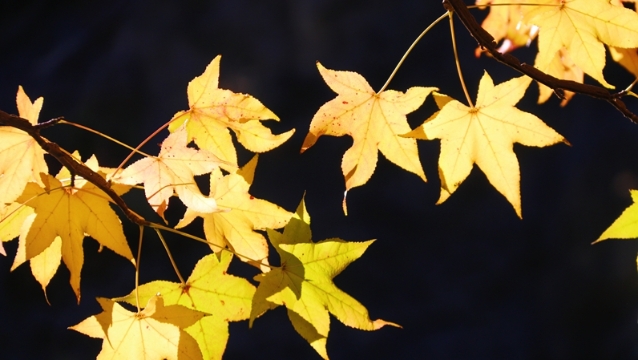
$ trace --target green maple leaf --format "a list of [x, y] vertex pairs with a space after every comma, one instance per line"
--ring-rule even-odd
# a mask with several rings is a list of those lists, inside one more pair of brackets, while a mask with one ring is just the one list
[[638, 190], [629, 190], [634, 203], [624, 210], [622, 214], [618, 217], [610, 227], [606, 229], [594, 243], [609, 239], [631, 239], [638, 238]]
[[281, 257], [281, 267], [273, 269], [269, 272], [254, 277], [260, 284], [255, 294], [250, 319], [251, 327], [255, 318], [263, 313], [280, 305], [286, 306], [289, 318], [295, 329], [324, 359], [328, 358], [326, 346], [330, 323], [329, 312], [346, 325], [360, 330], [376, 330], [386, 325], [400, 326], [380, 319], [372, 321], [365, 306], [337, 287], [332, 280], [352, 262], [360, 257], [374, 240], [362, 242], [347, 242], [340, 239], [330, 239], [313, 243], [311, 239], [309, 224], [310, 218], [302, 201], [294, 217], [285, 228], [283, 234], [273, 231], [268, 232], [271, 241]]
[[[218, 255], [211, 254], [201, 259], [196, 265], [191, 275], [184, 284], [165, 281], [155, 281], [139, 286], [138, 293], [140, 303], [145, 303], [159, 292], [167, 305], [181, 305], [187, 308], [207, 313], [212, 315], [204, 317], [185, 329], [197, 342], [205, 359], [221, 359], [229, 336], [228, 329], [228, 322], [246, 320], [250, 314], [251, 302], [256, 288], [246, 280], [226, 273], [233, 256], [230, 252], [224, 251]], [[135, 290], [128, 295], [113, 300], [127, 302], [136, 305], [136, 295]]]

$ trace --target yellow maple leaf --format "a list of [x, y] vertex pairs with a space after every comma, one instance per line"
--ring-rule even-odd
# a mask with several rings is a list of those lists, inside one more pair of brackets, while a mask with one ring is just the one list
[[257, 162], [257, 155], [239, 171], [223, 176], [219, 169], [212, 172], [210, 178], [210, 196], [216, 200], [219, 207], [227, 211], [205, 214], [187, 208], [182, 220], [175, 227], [180, 228], [189, 224], [197, 217], [202, 217], [204, 221], [204, 232], [207, 240], [212, 243], [211, 248], [216, 254], [228, 246], [244, 261], [265, 271], [269, 271], [268, 262], [268, 245], [264, 236], [254, 230], [277, 229], [283, 227], [289, 220], [292, 214], [284, 209], [267, 201], [256, 198], [249, 194], [249, 190]]
[[[233, 257], [231, 253], [225, 251], [218, 255], [212, 254], [206, 256], [199, 260], [187, 281], [183, 284], [166, 281], [155, 281], [139, 286], [137, 291], [140, 303], [145, 303], [160, 292], [166, 305], [179, 305], [209, 314], [185, 329], [196, 340], [205, 359], [221, 359], [229, 336], [228, 323], [248, 319], [250, 312], [251, 304], [256, 288], [245, 279], [227, 274], [227, 270]], [[117, 301], [123, 301], [136, 305], [136, 293], [134, 289], [129, 295], [112, 300]]]
[[28, 216], [33, 213], [33, 209], [18, 202], [14, 202], [3, 206], [0, 204], [0, 240], [4, 242], [12, 240], [20, 235], [20, 231], [23, 223]]
[[[60, 236], [56, 236], [53, 242], [43, 251], [29, 260], [31, 271], [34, 277], [40, 284], [43, 290], [47, 303], [49, 302], [47, 297], [46, 288], [58, 269], [62, 256], [62, 241]], [[22, 230], [19, 239], [19, 243], [16, 255], [11, 270], [13, 270], [26, 261], [26, 238], [29, 230], [36, 216], [32, 208], [24, 205], [24, 208], [31, 210], [31, 214], [22, 222]]]
[[558, 51], [564, 47], [576, 65], [593, 78], [606, 87], [613, 88], [604, 78], [602, 71], [605, 65], [605, 51], [603, 43], [612, 46], [623, 48], [638, 48], [638, 15], [634, 11], [610, 4], [607, 0], [528, 0], [528, 3], [538, 5], [530, 9], [525, 16], [526, 22], [539, 26], [539, 54], [534, 65], [543, 71], [550, 64]]
[[515, 78], [495, 86], [486, 71], [480, 82], [477, 101], [475, 107], [467, 107], [455, 99], [440, 100], [443, 105], [439, 113], [427, 120], [418, 129], [405, 135], [421, 139], [441, 139], [441, 152], [439, 160], [439, 173], [441, 181], [441, 196], [438, 203], [442, 203], [453, 193], [469, 174], [474, 164], [478, 165], [493, 186], [511, 203], [519, 217], [521, 217], [520, 176], [518, 161], [513, 151], [513, 143], [520, 143], [527, 146], [543, 147], [560, 142], [568, 143], [562, 136], [546, 125], [535, 115], [518, 110], [514, 106], [523, 96], [531, 81], [527, 76]]
[[[39, 173], [47, 173], [48, 169], [44, 157], [44, 152], [32, 137], [25, 132], [9, 126], [0, 126], [0, 204], [10, 203], [18, 198], [29, 181], [41, 183]], [[42, 96], [32, 103], [20, 85], [16, 99], [19, 116], [27, 120], [33, 125], [37, 124], [38, 117], [43, 104]]]
[[362, 242], [347, 242], [340, 239], [331, 239], [315, 242], [310, 239], [309, 216], [302, 201], [297, 210], [294, 220], [289, 223], [281, 234], [273, 230], [268, 231], [271, 242], [277, 250], [281, 259], [281, 267], [275, 268], [267, 273], [257, 275], [254, 279], [260, 282], [254, 297], [250, 318], [250, 327], [256, 318], [268, 310], [283, 305], [287, 308], [288, 316], [295, 329], [324, 359], [328, 359], [326, 345], [330, 324], [329, 312], [347, 326], [362, 330], [376, 330], [386, 325], [401, 327], [399, 325], [379, 319], [373, 321], [369, 317], [367, 309], [360, 303], [335, 285], [332, 279], [363, 254], [367, 248], [374, 240]]
[[[638, 77], [638, 48], [619, 48], [611, 46], [609, 48], [612, 59], [617, 62], [635, 76]], [[634, 8], [637, 12], [638, 10], [635, 6], [635, 0], [611, 0], [611, 4], [620, 7], [624, 7], [623, 2], [630, 3], [634, 3]]]
[[638, 48], [626, 49], [619, 48], [613, 47], [609, 47], [610, 53], [613, 60], [617, 62], [636, 77], [638, 77]]
[[[84, 260], [82, 244], [85, 235], [91, 236], [101, 244], [134, 263], [133, 257], [124, 235], [122, 225], [118, 216], [109, 205], [109, 197], [92, 183], [80, 178], [74, 179], [75, 187], [69, 187], [71, 179], [67, 177], [68, 171], [63, 169], [58, 175], [59, 179], [47, 174], [41, 174], [44, 187], [34, 183], [28, 183], [23, 193], [16, 201], [33, 208], [34, 216], [25, 220], [21, 230], [19, 252], [14, 262], [12, 269], [44, 252], [49, 251], [35, 261], [40, 265], [34, 274], [44, 288], [50, 279], [55, 271], [53, 264], [57, 255], [53, 243], [57, 237], [61, 238], [61, 257], [70, 272], [70, 283], [79, 302], [80, 298], [80, 275]], [[93, 157], [87, 161], [87, 165], [97, 171], [97, 160]]]
[[188, 99], [190, 109], [176, 113], [169, 129], [172, 133], [184, 123], [188, 132], [188, 141], [194, 140], [198, 147], [211, 152], [222, 160], [237, 167], [237, 157], [230, 133], [228, 129], [233, 130], [239, 142], [250, 151], [258, 153], [265, 152], [277, 147], [290, 138], [294, 132], [294, 129], [279, 135], [275, 135], [259, 121], [271, 119], [280, 120], [277, 116], [254, 97], [246, 94], [240, 94], [227, 90], [218, 88], [219, 69], [221, 56], [217, 55], [207, 67], [203, 74], [193, 79], [189, 84], [187, 89]]
[[198, 360], [203, 358], [196, 341], [187, 333], [183, 329], [202, 319], [206, 314], [178, 305], [165, 306], [162, 297], [155, 295], [149, 299], [145, 309], [137, 313], [131, 312], [112, 300], [104, 298], [96, 298], [104, 311], [97, 315], [92, 316], [69, 328], [91, 337], [104, 339], [101, 352], [97, 356], [98, 360], [108, 359], [113, 360], [120, 359], [124, 360], [135, 359]]
[[353, 138], [353, 145], [345, 153], [342, 160], [342, 170], [345, 177], [346, 191], [366, 183], [372, 175], [376, 166], [379, 150], [389, 160], [404, 169], [417, 175], [426, 182], [426, 178], [419, 160], [416, 140], [398, 137], [410, 130], [406, 115], [418, 109], [423, 103], [428, 94], [437, 89], [432, 87], [411, 87], [406, 93], [390, 90], [376, 93], [364, 78], [356, 72], [330, 70], [317, 63], [319, 71], [327, 85], [338, 94], [336, 98], [321, 106], [312, 119], [309, 131], [302, 146], [302, 152], [313, 146], [319, 137], [323, 135], [339, 136], [348, 135]]
[[[509, 0], [477, 0], [476, 5], [483, 10], [487, 5], [491, 5], [489, 14], [484, 20], [481, 25], [494, 39], [497, 43], [503, 40], [498, 52], [504, 53], [509, 52], [521, 46], [529, 46], [530, 42], [536, 37], [538, 28], [534, 26], [523, 23], [523, 19], [525, 12], [530, 8], [527, 6], [521, 6], [520, 4], [524, 0], [507, 1]], [[474, 52], [477, 57], [482, 53], [480, 47]]]
[[[545, 69], [540, 69], [548, 74], [560, 79], [575, 81], [582, 84], [584, 80], [584, 72], [572, 60], [565, 48], [561, 48], [555, 55], [551, 62], [547, 66]], [[554, 94], [554, 90], [538, 82], [539, 88], [539, 94], [538, 103], [544, 103]], [[565, 106], [575, 94], [573, 91], [564, 91], [564, 94], [560, 104], [561, 106]]]
[[180, 128], [171, 134], [163, 141], [159, 155], [155, 157], [146, 157], [135, 162], [111, 179], [113, 181], [121, 184], [134, 185], [143, 182], [147, 200], [153, 209], [162, 217], [168, 205], [169, 198], [175, 193], [186, 206], [194, 210], [204, 213], [219, 211], [215, 199], [202, 194], [194, 180], [194, 176], [208, 173], [217, 168], [221, 162], [216, 156], [207, 151], [187, 147], [187, 134], [185, 128]]

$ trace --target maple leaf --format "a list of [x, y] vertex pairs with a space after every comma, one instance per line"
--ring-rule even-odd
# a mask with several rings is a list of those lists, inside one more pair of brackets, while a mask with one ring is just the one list
[[629, 49], [625, 49], [613, 47], [609, 47], [610, 53], [613, 60], [617, 62], [627, 70], [635, 76], [638, 77], [638, 48]]
[[203, 213], [218, 211], [215, 199], [203, 195], [194, 180], [194, 176], [208, 173], [217, 168], [221, 162], [216, 156], [207, 151], [187, 147], [187, 134], [185, 129], [180, 128], [168, 136], [162, 143], [159, 155], [153, 158], [147, 157], [136, 161], [114, 177], [112, 181], [123, 184], [133, 185], [144, 182], [144, 188], [147, 200], [153, 209], [163, 218], [168, 205], [169, 198], [175, 193], [186, 206]]
[[92, 316], [69, 328], [91, 337], [104, 339], [101, 352], [97, 355], [97, 359], [165, 359], [169, 360], [196, 359], [203, 359], [196, 341], [187, 333], [183, 329], [201, 320], [206, 314], [178, 305], [165, 306], [162, 297], [157, 295], [150, 298], [145, 308], [138, 313], [131, 312], [112, 300], [104, 298], [96, 298], [104, 311], [97, 315]]
[[[579, 68], [569, 56], [569, 55], [565, 48], [561, 48], [555, 55], [551, 62], [546, 66], [548, 67], [542, 70], [548, 74], [560, 79], [575, 81], [582, 84], [584, 80], [584, 75], [583, 70]], [[545, 102], [554, 94], [554, 90], [539, 82], [539, 94], [538, 103], [540, 104]], [[564, 94], [560, 104], [561, 106], [565, 106], [575, 94], [573, 91], [564, 91]]]
[[[231, 253], [224, 251], [218, 255], [212, 254], [208, 255], [199, 260], [187, 281], [183, 284], [166, 281], [155, 281], [139, 286], [137, 290], [140, 303], [144, 303], [151, 299], [155, 294], [160, 293], [166, 305], [181, 305], [191, 309], [207, 313], [212, 315], [204, 317], [185, 329], [198, 343], [204, 358], [209, 359], [221, 359], [224, 352], [229, 335], [228, 322], [245, 320], [249, 317], [252, 299], [256, 288], [245, 279], [227, 274], [228, 267], [233, 257]], [[136, 305], [136, 293], [134, 289], [129, 295], [112, 300], [117, 301], [123, 301]]]
[[265, 271], [269, 271], [268, 262], [268, 244], [263, 235], [259, 234], [254, 230], [277, 229], [283, 227], [293, 215], [284, 209], [267, 201], [255, 198], [249, 192], [257, 162], [257, 155], [239, 171], [223, 176], [220, 170], [213, 171], [210, 176], [210, 196], [216, 200], [219, 207], [228, 211], [205, 214], [190, 209], [186, 210], [182, 220], [175, 227], [180, 228], [189, 224], [197, 217], [202, 217], [204, 221], [204, 232], [212, 250], [217, 254], [228, 246], [242, 260]]
[[[345, 153], [342, 160], [342, 169], [346, 183], [346, 192], [355, 187], [365, 184], [371, 177], [376, 166], [379, 151], [389, 160], [404, 169], [417, 175], [426, 181], [419, 159], [415, 140], [402, 138], [397, 135], [410, 131], [406, 116], [420, 107], [429, 93], [437, 89], [432, 87], [411, 87], [406, 93], [390, 90], [376, 93], [364, 78], [358, 73], [347, 71], [338, 71], [327, 69], [317, 62], [317, 67], [326, 84], [337, 94], [336, 98], [321, 106], [312, 119], [309, 131], [302, 145], [301, 153], [313, 146], [319, 137], [323, 135], [339, 136], [348, 135], [353, 138], [353, 145]], [[344, 194], [344, 213], [346, 211]]]
[[256, 318], [268, 310], [281, 305], [286, 306], [289, 318], [295, 329], [324, 359], [328, 358], [326, 346], [330, 323], [329, 312], [346, 325], [360, 330], [376, 330], [386, 325], [401, 327], [399, 325], [379, 319], [372, 321], [365, 307], [334, 284], [332, 279], [363, 254], [367, 248], [374, 240], [362, 242], [346, 242], [340, 239], [330, 239], [312, 243], [309, 225], [310, 219], [302, 200], [294, 217], [281, 234], [273, 230], [268, 231], [271, 242], [281, 257], [281, 266], [266, 273], [257, 275], [254, 279], [260, 282], [254, 297], [250, 318], [250, 327]]
[[[47, 173], [48, 169], [44, 157], [44, 152], [34, 139], [24, 131], [8, 126], [0, 126], [0, 204], [10, 203], [18, 198], [29, 181], [41, 184], [39, 173]], [[19, 116], [27, 120], [33, 125], [37, 124], [38, 117], [43, 104], [43, 97], [39, 97], [33, 104], [20, 85], [18, 89], [16, 100]]]
[[[638, 48], [624, 49], [611, 46], [609, 48], [612, 59], [617, 62], [635, 76], [638, 77]], [[638, 10], [635, 6], [635, 0], [626, 0], [622, 1], [618, 0], [611, 0], [610, 4], [624, 8], [623, 2], [632, 3], [634, 4], [634, 8], [637, 12]]]
[[603, 43], [612, 46], [623, 48], [638, 48], [638, 14], [628, 9], [613, 5], [604, 0], [535, 0], [528, 2], [538, 6], [531, 8], [525, 16], [525, 22], [539, 26], [539, 54], [536, 60], [535, 66], [542, 70], [549, 65], [558, 51], [564, 47], [576, 65], [604, 86], [610, 88], [614, 87], [604, 79], [602, 71], [605, 65], [605, 51]]
[[620, 216], [614, 221], [612, 225], [607, 228], [594, 243], [609, 239], [631, 239], [638, 238], [638, 190], [630, 190], [630, 192], [633, 204], [626, 208]]
[[[71, 179], [66, 169], [58, 174], [59, 179], [47, 174], [41, 174], [43, 187], [35, 183], [28, 183], [23, 193], [16, 201], [33, 208], [34, 217], [25, 220], [21, 230], [19, 252], [14, 261], [12, 269], [44, 252], [51, 247], [57, 237], [61, 238], [61, 257], [70, 272], [70, 283], [79, 302], [80, 298], [80, 274], [84, 259], [82, 245], [85, 235], [91, 236], [101, 244], [134, 263], [133, 257], [124, 235], [122, 225], [118, 216], [109, 205], [109, 197], [93, 184], [81, 178], [74, 180], [76, 187], [69, 187]], [[50, 279], [52, 265], [55, 261], [55, 250], [51, 250], [37, 261], [42, 268], [33, 273], [45, 288], [47, 286], [40, 279]], [[99, 169], [96, 158], [92, 157], [86, 164], [95, 171]], [[124, 191], [128, 188], [118, 187], [118, 191]], [[41, 276], [35, 274], [41, 272]]]
[[[50, 305], [47, 294], [46, 289], [50, 281], [56, 273], [62, 258], [62, 241], [60, 236], [56, 236], [51, 244], [40, 253], [29, 260], [31, 271], [34, 277], [40, 284], [44, 293], [46, 300]], [[18, 249], [11, 270], [13, 270], [20, 265], [27, 261], [26, 256], [26, 236], [35, 219], [36, 215], [30, 207], [24, 205], [24, 208], [31, 210], [31, 214], [27, 216], [22, 225], [22, 231], [20, 235]]]
[[22, 225], [28, 216], [33, 213], [33, 209], [18, 202], [14, 202], [0, 207], [0, 240], [4, 242], [12, 240], [20, 235]]
[[221, 56], [217, 55], [207, 67], [203, 74], [193, 79], [189, 84], [187, 89], [188, 99], [190, 110], [177, 112], [168, 130], [172, 132], [179, 128], [182, 124], [186, 124], [189, 141], [194, 140], [198, 147], [211, 152], [224, 161], [237, 167], [237, 157], [230, 133], [228, 129], [233, 130], [239, 142], [250, 151], [258, 153], [265, 152], [277, 147], [290, 138], [294, 132], [294, 129], [279, 135], [273, 135], [271, 131], [259, 121], [269, 119], [280, 120], [275, 114], [263, 105], [260, 101], [249, 95], [236, 93], [228, 90], [218, 88], [219, 69]]
[[[519, 5], [523, 0], [508, 1], [506, 0], [477, 0], [476, 4], [480, 9], [484, 9], [487, 5], [491, 5], [489, 14], [484, 20], [481, 25], [494, 39], [497, 43], [502, 40], [504, 40], [498, 51], [502, 53], [506, 53], [522, 46], [528, 46], [536, 36], [539, 29], [535, 26], [522, 23], [524, 14], [530, 8], [526, 6]], [[479, 46], [474, 53], [478, 57], [482, 52]], [[512, 4], [509, 6], [499, 6], [499, 5]]]
[[568, 143], [563, 137], [546, 125], [535, 115], [518, 110], [514, 105], [520, 100], [532, 80], [527, 77], [518, 77], [495, 86], [486, 71], [480, 82], [477, 101], [475, 107], [467, 107], [455, 99], [439, 100], [443, 105], [439, 113], [424, 122], [419, 129], [405, 135], [420, 139], [441, 139], [441, 152], [439, 160], [439, 173], [441, 181], [441, 194], [438, 204], [446, 200], [468, 176], [475, 162], [480, 167], [490, 182], [512, 205], [519, 217], [521, 217], [520, 176], [518, 161], [513, 151], [513, 143], [520, 143], [527, 146], [545, 147], [560, 142]]

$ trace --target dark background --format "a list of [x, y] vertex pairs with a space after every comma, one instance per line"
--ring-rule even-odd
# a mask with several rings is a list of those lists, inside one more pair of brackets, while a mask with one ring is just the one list
[[[631, 202], [628, 189], [638, 186], [638, 128], [605, 103], [579, 95], [564, 109], [557, 99], [536, 107], [537, 86], [532, 86], [518, 107], [533, 112], [566, 137], [573, 146], [558, 145], [544, 149], [513, 147], [521, 163], [523, 220], [519, 220], [509, 204], [476, 168], [455, 194], [443, 205], [435, 206], [440, 186], [437, 176], [438, 141], [418, 141], [428, 183], [388, 162], [382, 155], [370, 183], [349, 193], [349, 217], [342, 215], [341, 202], [344, 183], [340, 168], [341, 155], [351, 144], [351, 138], [322, 137], [315, 146], [302, 155], [298, 153], [315, 110], [334, 97], [315, 68], [317, 59], [328, 68], [359, 72], [378, 90], [415, 37], [444, 11], [439, 1], [329, 0], [251, 1], [247, 0], [160, 2], [4, 1], [0, 3], [0, 109], [14, 114], [17, 85], [23, 85], [30, 98], [45, 97], [40, 121], [61, 115], [134, 145], [187, 106], [186, 86], [218, 54], [222, 54], [220, 87], [254, 95], [281, 118], [281, 123], [267, 122], [277, 134], [294, 127], [297, 133], [285, 144], [261, 157], [251, 193], [293, 211], [305, 192], [315, 241], [335, 236], [352, 241], [378, 238], [365, 255], [335, 279], [336, 284], [367, 306], [372, 318], [382, 318], [403, 325], [403, 329], [386, 328], [370, 333], [348, 328], [333, 318], [327, 351], [333, 359], [496, 359], [633, 359], [638, 357], [638, 291], [635, 241], [611, 241], [590, 245]], [[65, 329], [100, 311], [95, 296], [116, 297], [130, 292], [134, 283], [132, 266], [109, 250], [98, 254], [96, 241], [86, 238], [81, 303], [77, 305], [63, 265], [48, 288], [49, 306], [26, 264], [9, 274], [18, 241], [7, 242], [8, 257], [0, 260], [0, 357], [8, 359], [82, 359], [97, 356], [102, 342]], [[247, 322], [231, 323], [226, 359], [258, 358], [263, 359], [318, 358], [310, 346], [294, 331], [281, 307], [262, 316], [249, 331]], [[393, 80], [389, 88], [403, 91], [412, 86], [437, 86], [445, 93], [464, 100], [454, 65], [448, 24], [444, 21], [422, 40]], [[98, 137], [65, 125], [46, 130], [45, 135], [70, 150], [79, 149], [85, 158], [96, 153], [103, 165], [116, 167], [128, 151]], [[488, 58], [474, 59], [475, 43], [457, 21], [459, 50], [466, 80], [473, 98], [485, 68], [499, 84], [515, 73]], [[143, 282], [160, 278], [177, 281], [159, 240], [149, 235], [144, 244], [141, 275]], [[208, 248], [180, 237], [167, 240], [185, 277]], [[430, 97], [421, 109], [407, 117], [415, 128], [436, 109]], [[622, 88], [634, 79], [618, 67], [606, 72], [607, 79]], [[126, 197], [137, 211], [152, 217], [140, 193]], [[231, 272], [251, 277], [256, 272], [242, 264], [232, 264]], [[125, 223], [133, 251], [137, 248], [136, 227]], [[177, 201], [170, 204], [173, 225], [181, 211]], [[534, 49], [522, 49], [514, 54], [531, 61]], [[155, 154], [164, 133], [144, 149]], [[250, 158], [248, 151], [239, 151], [242, 164]], [[636, 100], [627, 100], [634, 112], [638, 111]]]

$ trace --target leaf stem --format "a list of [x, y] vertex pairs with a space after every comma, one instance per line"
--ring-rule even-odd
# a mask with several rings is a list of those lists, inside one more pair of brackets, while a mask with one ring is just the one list
[[152, 133], [146, 138], [136, 147], [132, 151], [122, 162], [116, 169], [111, 176], [113, 179], [115, 176], [122, 168], [132, 157], [135, 153], [139, 152], [139, 149], [143, 146], [155, 136], [160, 132], [169, 126], [177, 118], [173, 118], [161, 126]]
[[447, 14], [449, 14], [449, 18], [451, 34], [453, 49], [457, 70], [461, 84], [462, 88], [464, 92], [470, 108], [474, 108], [474, 106], [466, 86], [462, 72], [458, 55], [455, 37], [454, 25], [452, 12], [448, 11]]
[[139, 274], [141, 254], [142, 244], [143, 238], [144, 226], [139, 226], [140, 231], [137, 256], [135, 267], [135, 292], [137, 311], [139, 315], [140, 311], [140, 309], [139, 290], [138, 292], [139, 286]]
[[456, 14], [472, 36], [478, 43], [482, 47], [491, 54], [494, 59], [511, 68], [553, 89], [560, 89], [572, 91], [576, 93], [588, 95], [595, 98], [607, 101], [609, 103], [634, 123], [638, 125], [638, 115], [629, 110], [624, 102], [619, 98], [626, 94], [621, 93], [610, 93], [609, 90], [599, 86], [579, 83], [569, 80], [558, 79], [535, 68], [531, 65], [522, 62], [517, 58], [510, 54], [501, 54], [496, 47], [494, 39], [488, 32], [484, 30], [469, 11], [463, 0], [443, 0], [443, 5], [445, 9]]
[[153, 157], [145, 153], [114, 138], [98, 131], [82, 125], [77, 123], [71, 122], [63, 119], [58, 122], [61, 124], [65, 124], [73, 126], [81, 129], [95, 134], [105, 138], [121, 146], [147, 157]]
[[158, 228], [154, 228], [164, 247], [166, 251], [172, 265], [179, 279], [181, 284], [183, 285], [186, 283], [183, 278], [177, 267], [177, 266], [168, 247], [166, 242], [163, 237], [163, 236]]
[[631, 92], [631, 91], [636, 84], [637, 82], [638, 84], [638, 76], [628, 87], [623, 90], [625, 92]]
[[394, 77], [398, 70], [406, 59], [407, 57], [416, 45], [427, 32], [433, 27], [446, 17], [449, 13], [449, 11], [442, 15], [429, 25], [413, 42], [402, 57], [385, 83], [382, 87], [378, 92], [379, 93], [383, 92], [388, 86], [391, 81]]
[[273, 269], [278, 267], [263, 263], [261, 260], [256, 260], [248, 257], [244, 255], [239, 254], [233, 250], [223, 247], [191, 234], [172, 228], [163, 225], [158, 223], [151, 222], [148, 226], [156, 230], [159, 229], [174, 233], [182, 236], [217, 248], [222, 251], [226, 251], [231, 253], [236, 256], [246, 259], [250, 261]]

